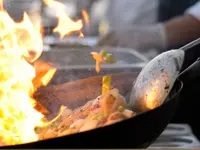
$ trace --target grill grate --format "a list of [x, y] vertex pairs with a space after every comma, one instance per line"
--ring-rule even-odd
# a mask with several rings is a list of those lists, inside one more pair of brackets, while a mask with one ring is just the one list
[[200, 147], [200, 143], [197, 138], [193, 135], [192, 131], [189, 125], [185, 124], [170, 124], [157, 140], [148, 148], [198, 148]]

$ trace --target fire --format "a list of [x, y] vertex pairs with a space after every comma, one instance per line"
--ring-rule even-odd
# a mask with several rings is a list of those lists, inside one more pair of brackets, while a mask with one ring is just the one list
[[17, 53], [20, 53], [20, 55], [27, 59], [29, 62], [33, 62], [41, 55], [43, 47], [43, 42], [42, 37], [40, 33], [40, 30], [33, 25], [28, 16], [25, 12], [24, 15], [24, 17], [21, 23], [15, 23], [10, 17], [8, 13], [4, 11], [0, 11], [0, 40], [1, 38], [0, 46], [0, 50], [10, 49], [17, 50]]
[[[46, 86], [54, 75], [56, 70], [51, 64], [39, 61], [35, 61], [41, 56], [43, 48], [43, 41], [41, 19], [38, 13], [33, 15], [35, 16], [29, 17], [25, 11], [22, 22], [15, 22], [3, 8], [3, 0], [0, 0], [0, 125], [0, 143], [9, 144], [9, 145], [26, 143], [36, 141], [40, 138], [35, 132], [35, 127], [47, 125], [58, 118], [58, 116], [50, 122], [44, 122], [44, 115], [36, 109], [39, 103], [33, 98], [34, 92], [41, 86]], [[54, 33], [59, 31], [61, 38], [75, 31], [80, 32], [80, 37], [84, 37], [81, 31], [83, 26], [81, 20], [73, 21], [64, 13], [64, 5], [54, 0], [43, 0], [49, 7], [54, 9], [58, 18], [58, 26], [54, 29]]]
[[84, 34], [81, 32], [80, 31], [79, 37], [82, 38], [84, 37]]
[[53, 65], [53, 64], [48, 63], [40, 61], [38, 61], [34, 63], [34, 67], [36, 71], [36, 78], [34, 78], [33, 82], [34, 86], [36, 89], [41, 86], [46, 86], [50, 81], [56, 72], [56, 70]]
[[43, 0], [45, 4], [54, 10], [58, 19], [58, 23], [57, 27], [53, 30], [53, 32], [57, 32], [61, 35], [60, 36], [61, 39], [65, 37], [64, 36], [68, 35], [75, 31], [79, 32], [80, 33], [80, 37], [83, 37], [83, 33], [82, 35], [81, 31], [83, 27], [83, 25], [82, 20], [73, 21], [65, 12], [65, 6], [61, 3], [58, 2], [54, 0]]
[[153, 109], [160, 105], [158, 101], [157, 101], [159, 90], [159, 85], [158, 87], [159, 81], [160, 80], [156, 80], [152, 85], [152, 88], [150, 92], [146, 93], [145, 99], [146, 98], [145, 100], [147, 108], [152, 109]]
[[32, 81], [36, 76], [35, 68], [29, 63], [31, 63], [38, 59], [42, 52], [43, 46], [43, 41], [38, 27], [34, 26], [25, 12], [24, 17], [22, 21], [18, 23], [14, 22], [9, 15], [3, 8], [3, 3], [4, 2], [0, 1], [1, 8], [0, 15], [0, 88], [0, 125], [0, 139], [6, 144], [17, 144], [29, 142], [34, 141], [38, 139], [37, 135], [34, 130], [36, 126], [39, 126], [43, 124], [42, 119], [44, 116], [39, 112], [34, 109], [36, 102], [32, 97], [34, 92], [34, 86]]
[[26, 60], [21, 57], [20, 53], [17, 53], [17, 49], [8, 49], [0, 51], [0, 60], [1, 58], [0, 67], [0, 80], [1, 78], [0, 85], [1, 88], [0, 93], [0, 124], [1, 124], [0, 129], [0, 136], [3, 142], [7, 144], [15, 144], [24, 143], [37, 140], [38, 138], [34, 130], [35, 127], [41, 125], [42, 121], [43, 115], [35, 110], [34, 107], [36, 103], [32, 96], [34, 91], [34, 87], [32, 81], [35, 76], [35, 70]]
[[89, 16], [87, 12], [88, 11], [82, 10], [82, 15], [85, 22], [87, 26], [89, 26], [89, 22], [90, 22]]

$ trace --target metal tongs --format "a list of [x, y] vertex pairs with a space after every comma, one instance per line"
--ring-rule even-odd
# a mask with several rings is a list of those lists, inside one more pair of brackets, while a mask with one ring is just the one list
[[200, 44], [200, 38], [186, 45], [179, 49], [167, 51], [162, 53], [150, 61], [146, 66], [140, 73], [137, 78], [135, 83], [133, 86], [130, 98], [129, 103], [131, 107], [137, 109], [136, 111], [141, 112], [147, 111], [155, 108], [159, 106], [166, 100], [168, 95], [173, 87], [174, 84], [177, 79], [181, 77], [183, 78], [187, 78], [187, 76], [192, 74], [193, 73], [188, 74], [191, 69], [194, 73], [194, 69], [192, 70], [192, 68], [196, 68], [200, 65], [200, 59], [199, 59], [189, 67], [183, 71], [181, 72], [185, 58], [185, 54], [188, 50], [197, 45]]

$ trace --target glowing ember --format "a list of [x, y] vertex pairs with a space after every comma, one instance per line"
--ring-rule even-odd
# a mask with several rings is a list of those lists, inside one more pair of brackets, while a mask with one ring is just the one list
[[158, 87], [159, 81], [157, 80], [152, 84], [152, 88], [150, 92], [146, 93], [145, 99], [147, 108], [152, 109], [153, 109], [160, 105], [159, 101], [157, 101], [159, 92], [160, 91], [159, 86]]
[[[58, 23], [57, 27], [52, 31], [57, 32], [60, 34], [60, 38], [62, 38], [66, 35], [68, 35], [75, 31], [82, 32], [81, 31], [83, 27], [83, 25], [82, 20], [73, 21], [65, 12], [65, 6], [62, 4], [54, 0], [43, 0], [45, 4], [54, 10], [58, 19]], [[83, 36], [81, 32], [80, 36], [81, 37]]]

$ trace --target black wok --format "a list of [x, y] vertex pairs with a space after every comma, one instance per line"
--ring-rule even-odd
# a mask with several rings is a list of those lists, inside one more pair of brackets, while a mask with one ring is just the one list
[[[179, 80], [177, 80], [165, 103], [159, 107], [155, 109], [139, 115], [135, 117], [112, 125], [85, 132], [62, 137], [31, 143], [19, 145], [3, 147], [4, 148], [147, 148], [151, 143], [155, 141], [157, 137], [161, 134], [168, 124], [176, 110], [179, 100], [179, 95], [183, 87], [183, 83]], [[35, 96], [49, 111], [53, 113], [58, 111], [60, 105], [63, 104], [67, 105], [69, 107], [74, 108], [84, 104], [86, 101], [96, 97], [100, 95], [101, 83], [101, 77], [95, 77], [89, 80], [85, 79], [74, 82], [56, 86], [51, 86], [43, 88], [38, 91]], [[119, 89], [122, 94], [128, 96], [132, 86], [133, 81], [137, 78], [138, 73], [123, 73], [119, 74], [113, 75], [113, 86]]]
[[[11, 146], [1, 147], [4, 148], [147, 148], [151, 143], [155, 141], [157, 137], [161, 134], [168, 124], [172, 118], [178, 106], [179, 101], [179, 97], [183, 87], [183, 83], [187, 86], [191, 82], [200, 75], [200, 59], [192, 65], [192, 67], [185, 71], [175, 83], [167, 98], [163, 104], [159, 107], [136, 116], [130, 119], [108, 126], [81, 133], [36, 142], [25, 144]], [[89, 100], [95, 98], [100, 95], [101, 89], [101, 81], [102, 77], [101, 76], [97, 77], [89, 78], [74, 82], [70, 82], [62, 85], [50, 86], [42, 88], [35, 93], [35, 98], [44, 106], [48, 109], [51, 115], [46, 116], [51, 118], [56, 115], [61, 105], [65, 105], [71, 108], [75, 108], [81, 106]], [[113, 87], [118, 88], [121, 94], [128, 97], [132, 87], [132, 84], [135, 80], [138, 74], [139, 73], [126, 73], [114, 74], [112, 78], [112, 83]], [[184, 67], [188, 67], [187, 62], [185, 63]], [[190, 60], [187, 56], [186, 60]], [[191, 61], [188, 62], [191, 64]], [[191, 48], [194, 49], [195, 47]]]

